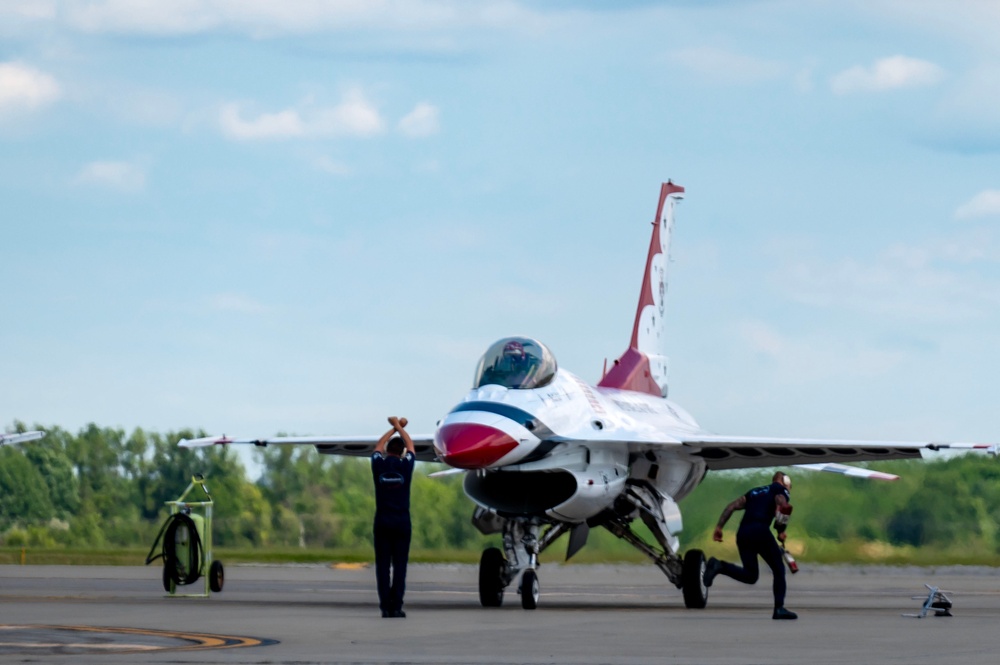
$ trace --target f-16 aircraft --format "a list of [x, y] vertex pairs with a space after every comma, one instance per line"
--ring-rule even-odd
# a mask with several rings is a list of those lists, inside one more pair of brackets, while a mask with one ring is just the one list
[[[703, 581], [705, 557], [700, 549], [680, 553], [681, 514], [677, 502], [693, 490], [709, 471], [797, 465], [860, 476], [893, 479], [890, 475], [841, 464], [850, 461], [875, 461], [921, 457], [921, 451], [948, 448], [989, 448], [988, 444], [799, 439], [714, 434], [702, 429], [688, 412], [667, 398], [667, 358], [663, 355], [668, 264], [675, 211], [686, 190], [668, 181], [661, 187], [630, 345], [594, 386], [559, 366], [552, 351], [537, 339], [519, 336], [502, 338], [489, 347], [479, 361], [472, 388], [438, 424], [434, 435], [413, 436], [418, 461], [442, 462], [464, 476], [464, 491], [475, 504], [473, 522], [483, 534], [502, 534], [503, 548], [486, 548], [480, 559], [478, 587], [482, 606], [501, 606], [505, 591], [518, 577], [521, 607], [534, 610], [539, 600], [538, 557], [563, 534], [568, 534], [567, 559], [585, 545], [590, 528], [601, 527], [641, 550], [681, 592], [687, 608], [705, 608], [708, 593]], [[210, 437], [180, 442], [185, 447], [238, 444], [269, 445], [313, 445], [322, 454], [370, 456], [379, 435], [248, 438]], [[633, 529], [637, 519], [648, 528], [655, 541], [650, 543]]]
[[0, 445], [11, 445], [43, 438], [45, 435], [45, 431], [29, 431], [22, 433], [0, 433]]

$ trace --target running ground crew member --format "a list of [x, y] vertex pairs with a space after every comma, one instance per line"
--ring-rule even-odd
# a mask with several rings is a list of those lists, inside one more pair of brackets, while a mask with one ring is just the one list
[[405, 618], [405, 613], [402, 609], [409, 549], [411, 538], [411, 525], [409, 509], [411, 480], [415, 459], [414, 444], [405, 429], [408, 420], [394, 416], [387, 419], [393, 427], [381, 437], [374, 450], [371, 463], [375, 488], [376, 508], [374, 520], [374, 540], [377, 588], [382, 618]]
[[713, 534], [713, 541], [723, 542], [723, 527], [735, 510], [745, 510], [736, 538], [743, 567], [711, 557], [707, 563], [704, 578], [705, 587], [710, 587], [716, 575], [721, 574], [747, 584], [755, 584], [759, 577], [758, 554], [769, 565], [773, 574], [774, 611], [772, 619], [796, 620], [798, 615], [784, 608], [786, 588], [784, 564], [780, 548], [769, 529], [773, 519], [778, 537], [784, 543], [787, 518], [791, 512], [790, 495], [791, 479], [784, 473], [776, 472], [770, 485], [752, 489], [726, 506], [721, 515]]

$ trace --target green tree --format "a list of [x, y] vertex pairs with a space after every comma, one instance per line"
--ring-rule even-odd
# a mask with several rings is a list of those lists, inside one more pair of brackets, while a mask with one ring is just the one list
[[43, 476], [19, 449], [0, 446], [0, 532], [4, 531], [16, 524], [38, 524], [48, 521], [57, 514], [49, 496], [48, 487]]

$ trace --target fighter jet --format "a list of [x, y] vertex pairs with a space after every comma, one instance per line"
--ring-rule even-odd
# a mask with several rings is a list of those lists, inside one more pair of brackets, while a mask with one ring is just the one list
[[[442, 462], [464, 476], [464, 491], [474, 504], [473, 521], [483, 534], [501, 534], [503, 547], [483, 551], [479, 568], [479, 596], [482, 606], [501, 606], [505, 591], [516, 579], [522, 608], [534, 610], [539, 600], [538, 557], [563, 534], [568, 534], [567, 559], [585, 545], [590, 528], [603, 528], [639, 549], [680, 589], [687, 608], [705, 608], [709, 592], [702, 581], [706, 558], [701, 550], [680, 551], [678, 535], [683, 526], [678, 501], [691, 492], [709, 471], [797, 465], [859, 476], [890, 479], [894, 476], [842, 464], [846, 462], [919, 458], [922, 451], [955, 448], [997, 450], [988, 444], [789, 438], [713, 434], [701, 428], [691, 414], [668, 398], [667, 359], [664, 354], [667, 271], [676, 209], [684, 197], [685, 189], [669, 181], [661, 186], [630, 344], [594, 386], [559, 365], [550, 348], [532, 337], [514, 336], [499, 339], [480, 357], [471, 390], [439, 421], [434, 434], [413, 436], [417, 460]], [[185, 447], [217, 445], [312, 445], [323, 454], [371, 456], [379, 435], [242, 438], [208, 437], [180, 442]], [[636, 519], [653, 535], [652, 543], [635, 530]]]

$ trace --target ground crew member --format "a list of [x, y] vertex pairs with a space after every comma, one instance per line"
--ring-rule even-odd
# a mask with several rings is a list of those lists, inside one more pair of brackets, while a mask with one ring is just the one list
[[380, 610], [383, 618], [405, 618], [405, 613], [402, 609], [409, 549], [411, 538], [411, 526], [409, 509], [411, 480], [415, 459], [414, 443], [405, 430], [406, 418], [388, 417], [392, 428], [381, 437], [374, 450], [371, 463], [375, 488], [376, 508], [374, 520], [374, 539], [376, 574]]
[[792, 512], [789, 497], [791, 481], [787, 474], [776, 472], [770, 485], [752, 489], [726, 506], [721, 515], [713, 534], [713, 541], [723, 542], [723, 527], [735, 510], [745, 510], [736, 538], [743, 567], [711, 557], [707, 563], [703, 579], [706, 587], [710, 587], [716, 575], [721, 574], [748, 584], [754, 584], [759, 578], [758, 555], [771, 567], [773, 575], [774, 611], [772, 619], [796, 620], [798, 615], [784, 608], [786, 586], [784, 565], [781, 549], [769, 529], [773, 519], [778, 539], [784, 542], [788, 515]]

